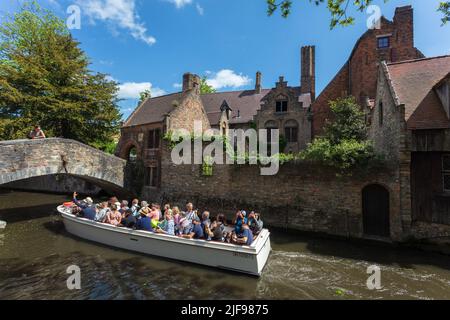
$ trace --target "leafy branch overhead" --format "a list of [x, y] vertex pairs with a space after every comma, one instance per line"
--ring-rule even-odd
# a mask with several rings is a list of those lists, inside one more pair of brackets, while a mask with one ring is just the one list
[[[373, 2], [373, 0], [309, 0], [310, 3], [314, 3], [317, 7], [326, 1], [327, 7], [331, 14], [330, 28], [333, 29], [338, 25], [343, 26], [347, 26], [354, 23], [355, 19], [354, 17], [348, 15], [348, 11], [351, 7], [363, 13]], [[267, 12], [269, 16], [272, 16], [275, 12], [279, 10], [282, 17], [287, 18], [291, 13], [293, 4], [293, 0], [266, 0], [268, 8]], [[442, 13], [442, 24], [445, 24], [450, 21], [450, 1], [441, 1], [437, 10]], [[390, 0], [384, 0], [385, 3]]]
[[80, 47], [79, 43], [73, 39], [66, 27], [65, 22], [47, 10], [41, 9], [35, 1], [25, 3], [19, 12], [9, 16], [0, 23], [0, 139], [7, 140], [25, 138], [35, 124], [40, 124], [48, 136], [74, 139], [104, 150], [114, 149], [114, 142], [119, 132], [121, 116], [118, 105], [118, 84], [108, 79], [107, 75], [93, 72], [89, 68], [89, 59]]

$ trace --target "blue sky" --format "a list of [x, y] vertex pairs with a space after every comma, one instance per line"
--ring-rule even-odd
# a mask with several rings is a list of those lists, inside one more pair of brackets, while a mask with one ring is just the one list
[[[316, 7], [307, 0], [295, 1], [292, 15], [287, 20], [277, 16], [267, 17], [265, 0], [38, 0], [41, 5], [54, 11], [58, 16], [68, 19], [67, 8], [71, 5], [78, 5], [81, 10], [81, 29], [71, 31], [91, 59], [91, 70], [109, 74], [121, 84], [121, 96], [127, 99], [120, 103], [125, 119], [137, 104], [139, 91], [151, 87], [154, 96], [178, 91], [183, 72], [190, 72], [208, 76], [210, 83], [220, 91], [245, 89], [254, 87], [255, 72], [259, 70], [263, 73], [263, 87], [272, 87], [280, 75], [284, 75], [290, 85], [300, 85], [300, 46], [305, 45], [316, 45], [316, 62], [317, 92], [321, 91], [346, 61], [357, 39], [367, 30], [366, 22], [370, 14], [355, 12], [356, 23], [352, 26], [329, 30], [329, 14], [325, 6]], [[374, 4], [380, 5], [381, 13], [389, 19], [393, 16], [395, 7], [410, 4], [415, 8], [415, 45], [427, 56], [450, 54], [450, 25], [441, 27], [440, 14], [435, 11], [440, 0], [391, 0], [386, 4], [381, 0], [375, 0]], [[0, 16], [18, 9], [19, 0], [1, 0], [0, 5]]]

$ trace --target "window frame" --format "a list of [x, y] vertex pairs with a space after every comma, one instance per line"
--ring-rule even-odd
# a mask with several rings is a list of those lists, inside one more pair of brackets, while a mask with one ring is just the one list
[[297, 121], [295, 120], [289, 120], [285, 122], [284, 129], [284, 134], [285, 138], [288, 143], [298, 143], [299, 141], [299, 125]]
[[[390, 48], [390, 36], [382, 36], [377, 38], [377, 48], [380, 49], [385, 49]], [[385, 41], [387, 42], [384, 42]]]
[[[275, 112], [278, 113], [287, 113], [288, 111], [288, 100], [286, 99], [281, 99], [276, 101]], [[280, 103], [280, 107], [279, 105]]]
[[287, 142], [290, 143], [298, 143], [298, 137], [299, 129], [298, 127], [288, 126], [290, 127], [285, 127], [285, 137]]
[[158, 188], [159, 184], [158, 167], [156, 166], [149, 166], [145, 168], [145, 179], [144, 183], [146, 187], [154, 188]]
[[159, 149], [160, 147], [161, 134], [161, 130], [159, 128], [155, 129], [149, 130], [148, 134], [148, 138], [147, 145], [148, 149]]

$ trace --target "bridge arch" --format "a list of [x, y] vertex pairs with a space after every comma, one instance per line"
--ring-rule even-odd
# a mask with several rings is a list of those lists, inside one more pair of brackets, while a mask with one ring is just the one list
[[126, 160], [107, 154], [101, 151], [73, 140], [62, 139], [58, 138], [49, 138], [51, 139], [33, 140], [0, 141], [0, 185], [36, 177], [61, 174], [66, 175], [71, 175], [94, 183], [100, 186], [116, 190], [124, 188], [124, 172], [126, 164]]

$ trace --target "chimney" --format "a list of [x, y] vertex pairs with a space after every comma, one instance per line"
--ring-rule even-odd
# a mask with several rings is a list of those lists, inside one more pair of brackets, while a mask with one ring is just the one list
[[315, 99], [315, 46], [305, 46], [301, 48], [301, 93], [306, 94], [310, 93], [312, 101], [316, 100]]
[[261, 84], [262, 80], [262, 76], [261, 72], [258, 71], [256, 74], [256, 79], [255, 90], [255, 94], [260, 94], [261, 92], [262, 87]]
[[396, 29], [396, 40], [400, 46], [404, 46], [408, 48], [414, 48], [414, 31], [413, 10], [412, 6], [404, 6], [402, 7], [397, 7], [395, 11], [394, 19], [393, 19]]
[[183, 82], [182, 91], [185, 92], [192, 90], [194, 90], [196, 94], [200, 94], [200, 90], [201, 80], [199, 76], [194, 74], [189, 73], [185, 73], [183, 76]]

